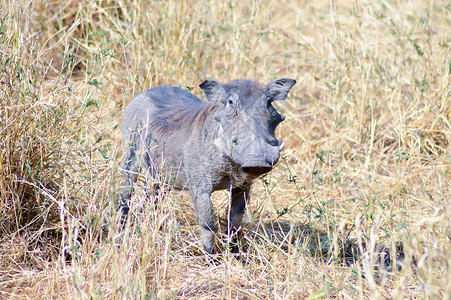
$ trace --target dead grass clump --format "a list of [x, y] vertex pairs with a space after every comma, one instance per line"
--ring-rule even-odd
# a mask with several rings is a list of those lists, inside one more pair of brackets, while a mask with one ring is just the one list
[[[40, 97], [43, 81], [40, 77], [40, 67], [32, 64], [37, 55], [37, 46], [31, 41], [21, 44], [17, 39], [15, 48], [12, 41], [8, 44], [3, 43], [1, 60], [2, 68], [1, 94], [2, 102], [1, 111], [2, 139], [1, 143], [2, 195], [2, 214], [1, 230], [5, 235], [24, 227], [40, 228], [45, 220], [57, 217], [58, 213], [53, 208], [57, 203], [52, 202], [50, 196], [56, 194], [63, 185], [63, 170], [67, 161], [67, 149], [63, 148], [64, 139], [71, 133], [66, 131], [66, 122], [70, 114], [64, 101], [58, 103]], [[62, 97], [62, 91], [53, 95], [57, 97]], [[14, 39], [12, 34], [7, 38]]]
[[[0, 50], [2, 54], [0, 58], [1, 71], [0, 76], [0, 128], [1, 132], [0, 147], [1, 190], [0, 197], [0, 230], [2, 259], [1, 266], [19, 272], [23, 268], [40, 270], [47, 269], [51, 261], [57, 259], [64, 247], [66, 232], [68, 228], [67, 219], [78, 220], [79, 224], [84, 224], [87, 207], [87, 199], [80, 196], [88, 186], [86, 179], [93, 171], [87, 173], [87, 151], [83, 144], [84, 131], [78, 127], [87, 119], [83, 114], [91, 104], [80, 105], [76, 91], [76, 85], [65, 76], [59, 75], [50, 79], [49, 65], [44, 59], [47, 49], [41, 49], [41, 41], [36, 35], [32, 28], [14, 22], [15, 19], [29, 21], [17, 2], [2, 11]], [[67, 65], [60, 65], [61, 69], [75, 67], [67, 61]], [[85, 173], [77, 174], [81, 169]]]

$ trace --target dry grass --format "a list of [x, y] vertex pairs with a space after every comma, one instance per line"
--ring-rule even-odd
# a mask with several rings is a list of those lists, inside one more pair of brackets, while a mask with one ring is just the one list
[[[93, 1], [0, 1], [0, 298], [72, 298], [95, 299], [150, 298], [241, 299], [342, 298], [346, 299], [379, 298], [451, 298], [451, 172], [451, 7], [447, 1], [303, 1]], [[285, 140], [286, 148], [278, 168], [255, 184], [244, 227], [241, 256], [237, 258], [224, 249], [216, 266], [205, 262], [190, 201], [183, 193], [169, 192], [156, 208], [148, 203], [141, 188], [134, 197], [133, 218], [123, 235], [118, 237], [114, 226], [122, 153], [120, 126], [125, 104], [137, 93], [157, 85], [182, 85], [200, 95], [199, 83], [207, 77], [223, 81], [248, 77], [265, 83], [278, 77], [290, 77], [299, 80], [287, 101], [278, 105], [287, 118], [277, 134]], [[228, 206], [227, 193], [219, 192], [214, 195], [215, 214], [222, 225]]]

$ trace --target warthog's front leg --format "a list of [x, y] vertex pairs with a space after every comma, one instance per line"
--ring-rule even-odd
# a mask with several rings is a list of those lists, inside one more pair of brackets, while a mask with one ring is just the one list
[[214, 254], [214, 247], [216, 226], [215, 225], [211, 203], [210, 194], [203, 192], [194, 192], [193, 195], [194, 205], [197, 213], [198, 223], [200, 226], [202, 241], [205, 251], [210, 254]]
[[246, 206], [246, 202], [249, 201], [250, 193], [250, 187], [245, 188], [236, 188], [232, 189], [232, 194], [231, 207], [228, 213], [228, 222], [227, 229], [226, 233], [227, 237], [232, 244], [232, 252], [238, 252], [236, 245], [238, 239], [236, 233], [240, 228], [241, 223], [244, 215]]

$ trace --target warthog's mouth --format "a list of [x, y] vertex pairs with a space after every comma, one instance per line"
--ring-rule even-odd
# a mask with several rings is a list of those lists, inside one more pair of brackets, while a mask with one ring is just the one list
[[270, 166], [242, 166], [241, 168], [244, 172], [249, 174], [252, 175], [262, 175], [271, 171], [272, 167]]

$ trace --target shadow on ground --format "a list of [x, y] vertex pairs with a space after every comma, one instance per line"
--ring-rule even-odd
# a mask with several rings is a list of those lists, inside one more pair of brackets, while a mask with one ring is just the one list
[[247, 251], [252, 243], [259, 242], [267, 242], [278, 246], [278, 248], [284, 251], [295, 251], [319, 259], [328, 264], [339, 264], [345, 267], [362, 266], [370, 266], [374, 271], [392, 273], [395, 266], [398, 271], [402, 269], [405, 256], [402, 243], [389, 244], [383, 245], [381, 244], [368, 242], [365, 238], [349, 238], [349, 236], [339, 236], [319, 230], [305, 224], [295, 224], [283, 221], [281, 222], [274, 222], [262, 223], [256, 227], [251, 225], [246, 226], [245, 234], [242, 238], [242, 250]]

